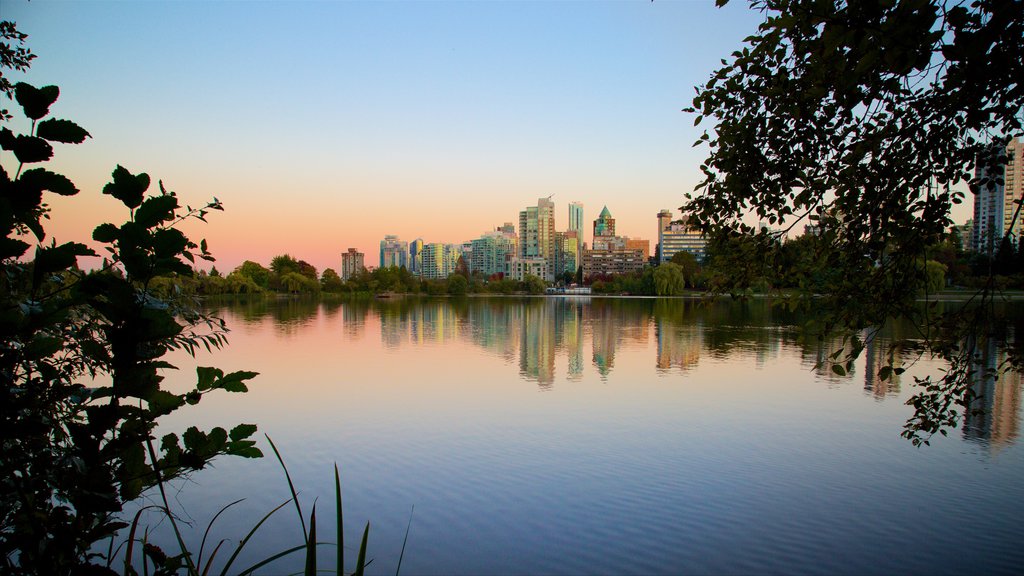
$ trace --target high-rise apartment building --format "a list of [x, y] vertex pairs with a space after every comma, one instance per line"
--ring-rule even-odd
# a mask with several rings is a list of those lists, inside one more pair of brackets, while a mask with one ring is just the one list
[[472, 248], [468, 264], [471, 273], [480, 273], [486, 278], [498, 275], [509, 276], [509, 261], [516, 256], [516, 238], [514, 234], [509, 234], [500, 230], [487, 233], [472, 241]]
[[556, 278], [567, 272], [575, 275], [577, 268], [581, 262], [579, 248], [578, 230], [570, 230], [565, 232], [556, 232], [555, 269]]
[[[979, 178], [986, 177], [992, 179], [992, 184], [981, 186], [975, 193], [974, 213], [971, 246], [975, 251], [990, 255], [994, 254], [1005, 234], [1010, 233], [1015, 244], [1024, 232], [1024, 213], [1014, 217], [1017, 213], [1017, 201], [1024, 199], [1024, 144], [1018, 137], [1009, 142], [1006, 148], [1006, 163], [994, 174], [988, 174], [986, 168], [980, 165], [976, 167], [975, 176]], [[997, 180], [1002, 176], [1002, 184]]]
[[582, 254], [584, 239], [584, 205], [580, 202], [571, 202], [569, 205], [569, 213], [568, 232], [576, 232], [577, 245], [576, 250], [577, 255]]
[[341, 254], [341, 269], [340, 276], [342, 280], [347, 280], [351, 278], [356, 274], [365, 268], [364, 260], [365, 256], [354, 248], [349, 248], [346, 252]]
[[418, 238], [409, 243], [409, 255], [408, 270], [416, 275], [420, 275], [422, 267], [422, 253], [424, 242], [422, 238]]
[[540, 198], [536, 206], [531, 206], [520, 212], [519, 219], [519, 241], [518, 254], [520, 259], [545, 259], [543, 280], [554, 281], [555, 271], [555, 234], [554, 213], [555, 205], [550, 199]]
[[408, 267], [408, 243], [399, 239], [397, 235], [386, 235], [384, 240], [380, 241], [380, 257], [379, 262], [380, 268], [397, 267]]
[[427, 243], [423, 245], [421, 255], [421, 276], [425, 279], [442, 279], [446, 278], [448, 274], [446, 269], [445, 252], [445, 246], [440, 243]]

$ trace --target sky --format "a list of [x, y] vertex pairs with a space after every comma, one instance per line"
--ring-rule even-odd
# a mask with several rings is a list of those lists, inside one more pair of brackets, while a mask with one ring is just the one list
[[274, 255], [288, 253], [319, 268], [340, 268], [340, 253], [356, 247], [374, 264], [384, 234], [447, 244], [470, 240], [506, 222], [518, 223], [518, 212], [549, 195], [556, 204], [556, 230], [567, 229], [569, 201], [583, 202], [587, 243], [592, 222], [606, 205], [616, 220], [618, 234], [656, 240], [656, 213], [665, 208], [676, 211], [700, 180], [699, 167], [708, 150], [691, 146], [701, 133], [682, 109], [690, 104], [694, 91], [757, 27], [762, 17], [739, 0], [718, 9], [711, 0], [603, 2], [537, 2], [145, 1], [133, 2], [0, 0], [0, 18], [16, 21], [36, 59], [28, 73], [10, 78], [62, 88], [51, 115], [76, 121], [93, 135], [81, 146], [59, 145], [49, 168], [68, 175], [83, 192], [72, 199], [51, 198], [50, 236], [60, 241], [87, 241], [98, 222], [122, 222], [128, 215], [115, 199], [100, 193], [116, 165], [149, 174], [193, 207], [216, 196], [227, 208], [203, 225], [186, 227], [193, 238], [206, 238], [222, 272], [250, 259], [267, 266]]

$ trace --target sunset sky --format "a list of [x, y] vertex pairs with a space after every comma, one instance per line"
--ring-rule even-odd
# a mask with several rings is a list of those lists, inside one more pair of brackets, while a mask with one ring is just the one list
[[0, 0], [0, 17], [16, 21], [37, 58], [28, 73], [11, 79], [62, 88], [52, 115], [77, 121], [94, 136], [81, 146], [59, 146], [51, 167], [70, 176], [84, 192], [69, 201], [55, 201], [50, 233], [59, 241], [87, 239], [96, 223], [125, 218], [116, 201], [99, 193], [117, 164], [160, 180], [194, 206], [216, 195], [228, 209], [189, 233], [207, 238], [223, 272], [250, 258], [266, 265], [275, 254], [289, 253], [322, 269], [340, 267], [340, 253], [353, 246], [367, 254], [367, 263], [376, 265], [379, 240], [387, 233], [428, 242], [463, 242], [517, 217], [520, 210], [551, 194], [557, 207], [556, 228], [566, 229], [569, 201], [584, 202], [587, 231], [604, 205], [614, 214], [619, 234], [656, 240], [656, 214], [661, 208], [677, 209], [699, 180], [698, 167], [707, 150], [690, 147], [699, 135], [684, 108], [713, 71], [762, 20], [741, 1], [716, 10], [712, 1], [602, 2], [32, 2]]

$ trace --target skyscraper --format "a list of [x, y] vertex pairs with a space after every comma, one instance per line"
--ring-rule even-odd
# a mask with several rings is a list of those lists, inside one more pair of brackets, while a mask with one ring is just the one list
[[584, 238], [584, 208], [582, 202], [571, 202], [569, 205], [569, 214], [568, 231], [575, 231], [577, 243], [576, 252], [577, 255], [582, 254]]
[[605, 236], [615, 236], [615, 221], [607, 207], [605, 205], [598, 218], [594, 221], [593, 228], [593, 235], [595, 238]]
[[520, 212], [519, 223], [519, 259], [538, 258], [545, 259], [543, 280], [554, 281], [555, 273], [555, 246], [554, 203], [546, 198], [539, 198], [537, 206], [528, 207]]
[[[980, 165], [976, 167], [975, 177], [987, 177], [997, 180], [990, 185], [981, 186], [975, 193], [975, 199], [971, 247], [976, 251], [992, 256], [998, 248], [1002, 238], [1008, 231], [1011, 235], [1011, 241], [1016, 242], [1024, 232], [1024, 214], [1017, 215], [1015, 220], [1017, 206], [1016, 202], [1024, 198], [1024, 145], [1018, 137], [1008, 143], [1006, 149], [1006, 162], [1001, 169], [1002, 173], [988, 174], [985, 167]], [[1003, 183], [997, 182], [1001, 175]]]

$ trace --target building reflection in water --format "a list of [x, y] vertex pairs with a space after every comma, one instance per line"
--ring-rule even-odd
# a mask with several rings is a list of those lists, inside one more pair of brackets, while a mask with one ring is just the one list
[[1019, 434], [1021, 399], [1021, 378], [1018, 372], [1006, 372], [996, 375], [1006, 358], [1005, 351], [998, 347], [994, 340], [990, 339], [981, 354], [981, 361], [976, 368], [971, 389], [973, 396], [965, 412], [963, 431], [965, 438], [987, 444], [991, 449], [998, 450], [1013, 443]]
[[[603, 380], [614, 371], [617, 352], [628, 346], [646, 347], [652, 330], [656, 339], [655, 369], [661, 372], [677, 371], [685, 373], [696, 368], [704, 356], [733, 361], [744, 357], [760, 366], [783, 354], [795, 354], [828, 386], [845, 386], [853, 382], [853, 374], [842, 376], [831, 371], [831, 356], [843, 345], [839, 339], [804, 339], [795, 328], [801, 320], [780, 315], [767, 304], [740, 303], [715, 307], [681, 299], [541, 298], [408, 299], [396, 302], [346, 302], [339, 308], [324, 309], [324, 318], [339, 316], [348, 337], [360, 337], [372, 313], [379, 317], [381, 342], [386, 348], [465, 341], [518, 366], [519, 376], [547, 391], [555, 385], [560, 367], [564, 367], [563, 381], [583, 381], [589, 371]], [[996, 379], [977, 376], [973, 388], [975, 396], [964, 416], [963, 436], [996, 448], [1013, 443], [1019, 434], [1021, 402], [1021, 376], [1017, 373], [1006, 373]], [[898, 361], [903, 361], [899, 350], [890, 351], [890, 344], [909, 337], [900, 330], [910, 328], [893, 325], [868, 336], [863, 355], [863, 392], [880, 401], [901, 396], [901, 380], [895, 374], [883, 381], [877, 375], [893, 353]], [[270, 315], [282, 331], [315, 319], [317, 308], [306, 303], [288, 302], [274, 306], [251, 304], [241, 311], [249, 322]], [[982, 366], [997, 369], [1006, 356], [992, 345], [983, 354]], [[590, 365], [583, 360], [587, 338], [592, 352]]]

